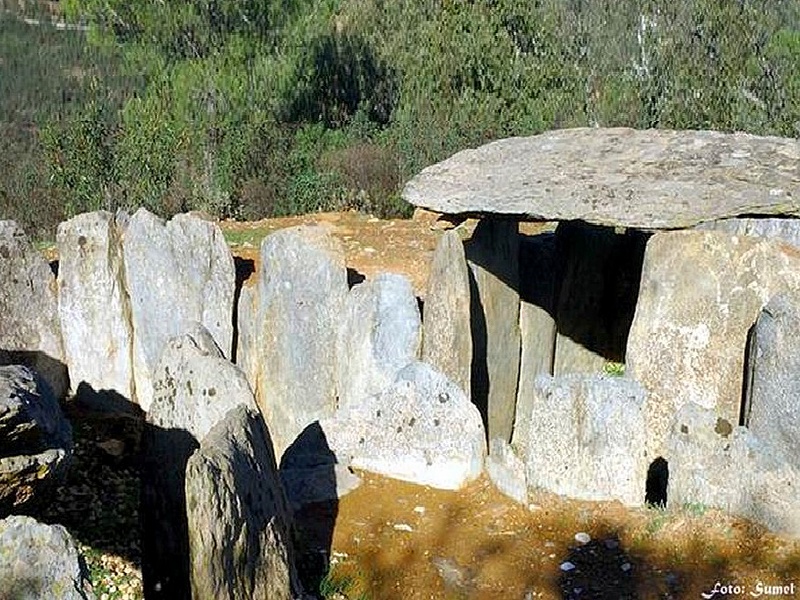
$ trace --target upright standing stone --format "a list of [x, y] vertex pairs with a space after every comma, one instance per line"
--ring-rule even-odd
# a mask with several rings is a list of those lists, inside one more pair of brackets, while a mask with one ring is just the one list
[[280, 230], [266, 237], [261, 245], [261, 263], [255, 296], [255, 326], [251, 337], [254, 348], [250, 361], [256, 370], [252, 380], [259, 406], [267, 421], [279, 461], [284, 451], [309, 424], [333, 413], [336, 406], [336, 339], [348, 289], [343, 246], [322, 227], [303, 226]]
[[154, 374], [154, 399], [149, 411], [142, 439], [142, 493], [141, 512], [143, 557], [142, 569], [145, 594], [151, 599], [184, 600], [190, 599], [189, 566], [189, 544], [185, 492], [185, 474], [187, 461], [208, 432], [232, 409], [242, 404], [255, 410], [255, 402], [250, 386], [242, 372], [223, 357], [210, 333], [196, 323], [185, 335], [169, 340]]
[[188, 462], [186, 469], [186, 501], [188, 522], [192, 596], [195, 600], [225, 598], [244, 600], [256, 598], [283, 600], [292, 600], [300, 596], [300, 588], [294, 566], [289, 512], [279, 476], [271, 440], [261, 415], [240, 404], [210, 430]]
[[193, 322], [203, 323], [225, 355], [230, 358], [233, 338], [233, 301], [235, 286], [234, 262], [218, 225], [188, 214], [178, 215], [167, 223], [142, 208], [131, 217], [123, 239], [123, 249], [126, 286], [130, 297], [133, 328], [133, 363], [136, 401], [146, 411], [153, 399], [153, 372], [167, 341], [186, 332]]
[[133, 332], [130, 317], [130, 304], [125, 287], [121, 240], [124, 230], [124, 224], [107, 211], [81, 214], [59, 225], [57, 235], [59, 254], [58, 284], [59, 288], [58, 305], [64, 343], [65, 355], [70, 374], [72, 388], [75, 392], [83, 385], [88, 385], [95, 392], [108, 391], [117, 393], [129, 400], [134, 399], [133, 376], [131, 358]]
[[749, 331], [763, 306], [779, 291], [800, 290], [800, 253], [786, 246], [748, 237], [738, 237], [716, 232], [683, 231], [656, 234], [647, 242], [639, 300], [629, 336], [626, 361], [628, 374], [642, 383], [647, 390], [648, 450], [651, 461], [664, 452], [663, 444], [675, 414], [683, 403], [691, 401], [706, 408], [718, 410], [721, 417], [734, 424], [739, 422], [742, 394], [745, 350]]
[[761, 312], [756, 322], [750, 355], [752, 368], [752, 377], [746, 412], [743, 416], [752, 433], [771, 446], [791, 464], [800, 464], [800, 412], [797, 407], [800, 402], [800, 303], [800, 295], [779, 294], [768, 303]]
[[556, 247], [554, 234], [542, 234], [528, 238], [523, 238], [520, 250], [520, 280], [521, 299], [519, 315], [521, 342], [520, 366], [516, 413], [512, 442], [516, 443], [518, 436], [518, 421], [520, 412], [529, 413], [533, 400], [534, 382], [539, 375], [552, 375], [557, 332], [555, 319]]
[[618, 233], [613, 228], [567, 223], [559, 225], [556, 233], [559, 258], [562, 260], [556, 318], [558, 328], [553, 371], [555, 375], [574, 373], [601, 373], [606, 362], [623, 362], [628, 333], [633, 317], [646, 239], [644, 235], [636, 232]]
[[519, 241], [518, 222], [511, 220], [485, 219], [478, 224], [466, 249], [471, 275], [471, 327], [473, 343], [472, 384], [472, 400], [486, 416], [489, 440], [497, 437], [509, 442], [511, 438], [516, 402], [520, 352], [519, 307]]
[[433, 256], [425, 299], [423, 319], [423, 338], [422, 359], [456, 383], [469, 397], [471, 390], [472, 338], [470, 324], [470, 283], [463, 242], [458, 231], [452, 230], [444, 233], [438, 243]]
[[542, 488], [555, 493], [583, 500], [618, 500], [627, 506], [638, 506], [644, 503], [648, 463], [644, 453], [645, 431], [645, 391], [637, 382], [624, 378], [581, 375], [567, 375], [558, 377], [541, 376], [536, 380], [534, 407], [527, 429], [527, 441], [521, 453], [526, 465], [528, 488]]
[[369, 280], [353, 287], [346, 299], [337, 341], [337, 387], [340, 407], [378, 393], [394, 381], [396, 374], [405, 366], [417, 359], [420, 345], [421, 329], [420, 315], [413, 289], [408, 279], [401, 275], [381, 272], [374, 280]]
[[790, 462], [769, 443], [746, 428], [735, 425], [712, 409], [706, 409], [690, 401], [681, 407], [676, 415], [666, 444], [670, 458], [667, 502], [668, 506], [680, 507], [691, 502], [719, 508], [735, 515], [760, 522], [772, 530], [796, 536], [800, 534], [800, 473], [795, 462]]
[[56, 279], [42, 255], [36, 251], [21, 228], [14, 221], [0, 221], [0, 364], [23, 364], [32, 368], [49, 384], [57, 399], [66, 396], [69, 385], [67, 370], [64, 360], [64, 353], [58, 312]]

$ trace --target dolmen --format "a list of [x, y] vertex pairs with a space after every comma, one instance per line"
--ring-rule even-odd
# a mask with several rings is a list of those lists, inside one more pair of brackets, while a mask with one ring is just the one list
[[[469, 373], [470, 397], [485, 416], [490, 452], [487, 468], [499, 487], [523, 502], [527, 491], [542, 488], [576, 498], [618, 500], [627, 505], [705, 503], [760, 521], [776, 531], [800, 534], [800, 430], [794, 415], [800, 394], [792, 366], [800, 360], [797, 334], [800, 281], [800, 144], [797, 140], [722, 132], [579, 128], [501, 140], [459, 153], [423, 170], [406, 184], [402, 196], [413, 205], [446, 215], [450, 221], [476, 216], [479, 225], [464, 246], [464, 259], [450, 249], [451, 261], [467, 262], [472, 347]], [[539, 235], [521, 235], [520, 222], [545, 222], [553, 225]], [[461, 320], [462, 305], [451, 301], [452, 315]]]

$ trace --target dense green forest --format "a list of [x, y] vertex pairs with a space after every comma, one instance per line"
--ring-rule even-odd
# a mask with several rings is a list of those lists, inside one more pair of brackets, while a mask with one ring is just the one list
[[[386, 216], [410, 212], [398, 195], [403, 182], [425, 166], [460, 150], [497, 138], [573, 126], [617, 126], [715, 129], [797, 137], [800, 133], [800, 0], [137, 0], [65, 0], [36, 5], [22, 0], [0, 0], [0, 218], [15, 218], [38, 237], [51, 236], [56, 221], [85, 210], [146, 207], [165, 216], [192, 209], [245, 219], [318, 210], [354, 208]], [[83, 26], [81, 31], [64, 31], [48, 23], [51, 18]]]

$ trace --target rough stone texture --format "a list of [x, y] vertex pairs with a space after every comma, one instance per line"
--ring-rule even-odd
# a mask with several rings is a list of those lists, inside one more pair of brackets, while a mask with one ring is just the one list
[[49, 387], [32, 370], [24, 366], [0, 366], [0, 518], [34, 503], [41, 503], [65, 477], [72, 450], [72, 431]]
[[187, 463], [185, 488], [188, 518], [192, 597], [196, 599], [228, 598], [239, 600], [262, 598], [290, 600], [301, 595], [294, 564], [289, 512], [279, 476], [270, 437], [261, 415], [242, 404], [228, 412], [224, 419], [211, 429]]
[[800, 295], [784, 294], [773, 297], [760, 313], [755, 325], [753, 343], [750, 354], [752, 371], [745, 413], [745, 422], [752, 434], [771, 446], [777, 456], [783, 456], [789, 464], [800, 464], [800, 414], [797, 409], [800, 398]]
[[413, 289], [408, 279], [401, 275], [382, 272], [372, 280], [368, 280], [353, 287], [346, 298], [337, 338], [336, 388], [338, 392], [339, 406], [345, 406], [380, 392], [394, 381], [396, 374], [404, 367], [418, 358], [421, 335], [420, 315]]
[[479, 476], [482, 471], [486, 450], [485, 434], [479, 412], [454, 383], [425, 363], [416, 362], [405, 367], [392, 385], [380, 394], [338, 411], [334, 417], [319, 421], [328, 444], [340, 463], [395, 478], [442, 489], [457, 489]]
[[624, 362], [627, 337], [635, 310], [646, 236], [637, 230], [618, 234], [614, 229], [577, 223], [559, 224], [556, 232], [557, 254], [561, 262], [558, 275], [559, 287], [556, 317], [558, 331], [553, 367], [554, 375], [574, 373], [602, 373], [604, 365], [609, 362]]
[[218, 225], [188, 214], [177, 215], [167, 223], [144, 209], [140, 209], [131, 217], [123, 238], [123, 248], [125, 280], [130, 299], [133, 328], [133, 367], [135, 383], [135, 400], [144, 410], [148, 410], [153, 398], [153, 372], [168, 340], [186, 332], [193, 322], [204, 324], [226, 357], [231, 357], [233, 326], [233, 301], [235, 285], [234, 262]]
[[237, 348], [236, 363], [243, 371], [250, 382], [254, 382], [258, 371], [258, 353], [256, 349], [257, 331], [257, 325], [256, 321], [258, 293], [257, 288], [254, 284], [246, 284], [242, 286], [238, 302], [237, 319], [237, 333], [238, 341]]
[[266, 237], [262, 242], [260, 271], [253, 297], [253, 332], [248, 334], [253, 349], [248, 351], [246, 361], [254, 371], [250, 375], [259, 406], [266, 419], [279, 460], [285, 450], [308, 424], [333, 413], [336, 405], [336, 342], [348, 289], [343, 246], [322, 226], [301, 226], [281, 230]]
[[94, 600], [95, 596], [91, 590], [88, 574], [81, 566], [81, 559], [75, 542], [63, 526], [43, 524], [28, 516], [12, 516], [0, 521], [0, 597], [4, 600], [39, 600], [43, 599], [74, 600]]
[[556, 251], [555, 236], [550, 233], [529, 237], [522, 237], [520, 249], [520, 308], [519, 323], [521, 342], [520, 365], [515, 422], [512, 437], [514, 444], [518, 440], [520, 427], [519, 423], [521, 412], [529, 416], [533, 400], [533, 388], [536, 377], [543, 374], [552, 375], [557, 332], [555, 318], [556, 262]]
[[716, 232], [685, 231], [656, 234], [649, 240], [645, 254], [638, 305], [629, 336], [626, 359], [627, 373], [647, 388], [648, 453], [652, 459], [664, 453], [662, 446], [675, 414], [683, 403], [691, 401], [707, 408], [716, 408], [723, 418], [732, 423], [739, 423], [744, 368], [743, 363], [748, 334], [762, 307], [779, 291], [800, 289], [800, 253], [787, 246], [744, 236], [738, 237]]
[[648, 463], [644, 451], [646, 431], [644, 414], [645, 392], [637, 382], [623, 378], [581, 375], [567, 375], [558, 377], [541, 376], [537, 378], [534, 389], [535, 399], [528, 429], [527, 443], [523, 454], [526, 465], [528, 488], [542, 488], [555, 493], [582, 500], [618, 500], [627, 506], [638, 506], [644, 503]]
[[488, 431], [488, 439], [499, 438], [510, 442], [512, 432], [517, 392], [520, 352], [519, 309], [519, 243], [518, 222], [487, 219], [478, 224], [466, 248], [466, 254], [470, 270], [471, 326], [473, 345], [471, 378], [472, 382], [471, 398], [484, 416]]
[[793, 218], [750, 218], [740, 217], [697, 224], [696, 229], [710, 231], [719, 231], [734, 235], [744, 235], [767, 238], [776, 241], [784, 242], [796, 247], [800, 248], [800, 220]]
[[426, 168], [406, 185], [402, 196], [414, 205], [444, 213], [503, 214], [538, 220], [580, 220], [600, 225], [653, 229], [687, 228], [701, 222], [740, 215], [800, 215], [800, 177], [796, 166], [800, 158], [800, 143], [792, 139], [703, 131], [636, 130], [624, 128], [580, 128], [547, 132], [537, 136], [499, 140], [476, 149], [462, 151], [440, 163]]
[[524, 461], [519, 458], [509, 444], [501, 439], [495, 438], [490, 442], [490, 451], [486, 463], [487, 473], [497, 489], [517, 502], [523, 504], [527, 504], [527, 485]]
[[142, 440], [142, 497], [141, 508], [143, 557], [142, 570], [146, 597], [183, 600], [190, 598], [187, 520], [184, 481], [187, 461], [211, 428], [223, 419], [228, 411], [242, 404], [255, 410], [255, 400], [244, 373], [225, 359], [208, 331], [196, 323], [188, 333], [169, 341], [154, 374], [154, 400], [147, 415]]
[[59, 258], [58, 285], [59, 289], [58, 304], [66, 360], [69, 370], [73, 392], [80, 389], [82, 394], [86, 385], [95, 392], [105, 391], [117, 393], [130, 401], [134, 396], [131, 356], [133, 332], [130, 317], [130, 305], [124, 282], [121, 239], [126, 221], [124, 214], [119, 220], [110, 212], [93, 212], [79, 215], [59, 225], [57, 235]]
[[35, 250], [21, 228], [14, 221], [0, 221], [0, 364], [25, 364], [34, 369], [50, 386], [57, 399], [66, 396], [69, 385], [58, 316], [56, 279], [42, 255]]
[[795, 463], [787, 462], [783, 456], [775, 454], [771, 446], [744, 427], [739, 427], [714, 411], [690, 402], [684, 405], [677, 414], [667, 443], [670, 457], [669, 464], [668, 506], [682, 506], [688, 503], [698, 503], [720, 508], [734, 514], [760, 522], [775, 531], [796, 535], [800, 534], [800, 475]]
[[453, 230], [444, 233], [438, 243], [433, 255], [424, 307], [423, 328], [422, 359], [444, 374], [469, 395], [471, 391], [472, 340], [470, 325], [470, 293], [469, 274], [465, 256], [464, 245], [458, 232]]

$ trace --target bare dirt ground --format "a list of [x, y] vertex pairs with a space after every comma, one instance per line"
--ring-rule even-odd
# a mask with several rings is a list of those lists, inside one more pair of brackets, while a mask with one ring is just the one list
[[[333, 567], [325, 582], [327, 598], [339, 600], [508, 599], [640, 599], [789, 597], [800, 596], [800, 542], [766, 532], [763, 528], [698, 504], [669, 510], [651, 507], [627, 509], [616, 503], [595, 503], [571, 501], [544, 493], [529, 499], [529, 506], [519, 505], [499, 493], [484, 477], [458, 492], [441, 491], [362, 473], [364, 484], [335, 504], [311, 506], [301, 514], [300, 538], [313, 553], [316, 539], [323, 561], [330, 558]], [[96, 578], [98, 596], [104, 600], [141, 597], [136, 516], [136, 474], [125, 472], [128, 451], [108, 463], [108, 444], [125, 436], [104, 426], [91, 428], [86, 446], [126, 481], [114, 487], [118, 494], [110, 496], [109, 477], [102, 469], [85, 469], [96, 478], [77, 475], [66, 485], [52, 519], [78, 531], [89, 528], [79, 539], [99, 553], [89, 561]], [[444, 226], [425, 214], [414, 220], [383, 221], [356, 213], [328, 213], [248, 223], [224, 222], [220, 224], [236, 256], [256, 268], [261, 238], [279, 228], [306, 223], [326, 226], [344, 243], [348, 268], [367, 277], [386, 270], [407, 274], [419, 296], [424, 296], [431, 255]], [[105, 527], [123, 514], [126, 522], [109, 538]], [[88, 501], [98, 515], [87, 520], [85, 511], [74, 512], [76, 504], [86, 506]], [[458, 228], [466, 239], [475, 224], [467, 221]], [[534, 233], [540, 226], [526, 226], [527, 233]], [[51, 249], [45, 253], [51, 260], [56, 257]]]
[[382, 220], [355, 212], [337, 212], [269, 219], [253, 222], [222, 221], [220, 225], [231, 246], [234, 255], [257, 264], [261, 239], [267, 234], [283, 228], [301, 225], [318, 225], [326, 228], [343, 243], [348, 268], [366, 277], [371, 277], [380, 272], [392, 272], [404, 274], [410, 279], [417, 295], [424, 296], [430, 260], [444, 226], [436, 224], [434, 216], [429, 215], [416, 219]]
[[[800, 596], [800, 544], [766, 532], [763, 528], [701, 505], [668, 510], [653, 507], [628, 510], [617, 503], [577, 502], [542, 493], [524, 507], [501, 495], [485, 477], [459, 492], [440, 491], [362, 473], [365, 483], [334, 506], [315, 507], [334, 523], [330, 550], [333, 580], [341, 585], [339, 598], [388, 600], [463, 599], [701, 598], [702, 592], [716, 598], [766, 595]], [[221, 222], [236, 255], [257, 262], [259, 242], [264, 233], [299, 224], [322, 224], [344, 242], [348, 268], [369, 277], [386, 270], [409, 276], [418, 295], [424, 298], [431, 255], [443, 230], [452, 227], [429, 213], [417, 214], [415, 219], [385, 221], [356, 213], [327, 213], [249, 223]], [[457, 228], [466, 239], [476, 223], [468, 221]], [[524, 234], [536, 234], [543, 226], [530, 224], [523, 226]]]

